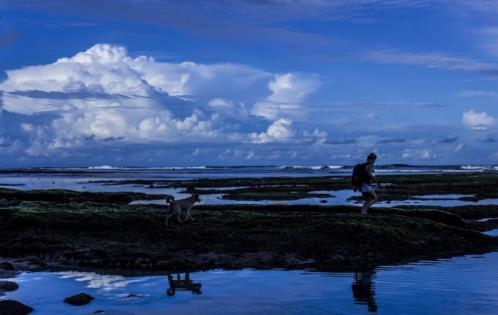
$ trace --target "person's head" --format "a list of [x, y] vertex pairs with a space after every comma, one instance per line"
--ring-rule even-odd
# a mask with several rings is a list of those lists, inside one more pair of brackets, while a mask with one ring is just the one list
[[377, 155], [376, 154], [372, 152], [373, 153], [370, 153], [367, 157], [367, 162], [372, 163], [374, 163], [377, 158]]

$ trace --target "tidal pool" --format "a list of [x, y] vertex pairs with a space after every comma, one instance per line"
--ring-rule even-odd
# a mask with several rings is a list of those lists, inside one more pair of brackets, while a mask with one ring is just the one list
[[[205, 205], [300, 205], [353, 205], [358, 206], [362, 204], [362, 201], [352, 200], [351, 197], [360, 195], [349, 188], [343, 190], [312, 191], [309, 193], [318, 194], [327, 194], [331, 197], [318, 198], [314, 197], [310, 198], [304, 198], [293, 200], [237, 200], [223, 199], [223, 194], [200, 194], [201, 202], [198, 204]], [[498, 199], [485, 199], [474, 202], [472, 201], [458, 200], [469, 195], [447, 194], [440, 195], [430, 195], [418, 196], [414, 199], [387, 201], [380, 201], [374, 204], [373, 207], [392, 207], [413, 205], [424, 206], [443, 206], [448, 207], [455, 206], [478, 205], [498, 205]], [[165, 188], [159, 191], [153, 193], [164, 193], [172, 195], [176, 198], [184, 198], [190, 196], [190, 194], [184, 194], [184, 189], [170, 188]], [[164, 198], [158, 200], [138, 200], [131, 203], [133, 205], [141, 205], [147, 204], [166, 205]]]
[[[251, 270], [226, 271], [222, 270], [188, 273], [189, 280], [185, 280], [186, 273], [179, 274], [181, 281], [175, 284], [176, 274], [171, 275], [173, 286], [198, 287], [200, 292], [178, 289], [168, 296], [167, 290], [171, 287], [167, 275], [131, 277], [77, 272], [25, 272], [13, 279], [21, 288], [2, 297], [20, 301], [34, 308], [33, 314], [96, 314], [151, 314], [347, 314], [463, 314], [495, 314], [498, 307], [498, 267], [498, 252], [481, 255], [470, 255], [435, 261], [427, 261], [397, 266], [386, 266], [364, 273], [327, 273], [304, 271], [271, 270], [267, 271]], [[63, 298], [80, 292], [88, 292], [96, 299], [86, 306], [77, 307], [63, 304]]]

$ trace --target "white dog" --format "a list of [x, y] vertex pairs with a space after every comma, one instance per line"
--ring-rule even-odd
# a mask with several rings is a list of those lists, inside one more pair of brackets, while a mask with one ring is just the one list
[[168, 208], [165, 221], [166, 226], [168, 226], [169, 218], [176, 215], [178, 222], [182, 223], [186, 220], [194, 220], [192, 216], [192, 208], [196, 202], [201, 201], [198, 194], [192, 194], [192, 196], [188, 198], [177, 200], [170, 196], [165, 199], [168, 204]]

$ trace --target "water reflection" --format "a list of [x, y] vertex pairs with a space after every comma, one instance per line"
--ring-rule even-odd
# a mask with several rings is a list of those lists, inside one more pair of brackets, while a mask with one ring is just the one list
[[190, 291], [194, 294], [201, 294], [202, 292], [201, 290], [202, 284], [198, 282], [193, 282], [190, 278], [190, 272], [185, 272], [182, 280], [181, 273], [177, 273], [175, 278], [170, 272], [167, 276], [169, 285], [169, 287], [166, 292], [168, 296], [174, 296], [177, 291]]
[[[498, 308], [498, 292], [496, 282], [498, 278], [498, 252], [478, 256], [472, 255], [436, 261], [424, 261], [408, 265], [379, 267], [374, 271], [350, 273], [328, 273], [275, 270], [213, 270], [205, 272], [175, 273], [135, 277], [101, 275], [93, 273], [55, 273], [45, 272], [21, 273], [10, 280], [19, 283], [19, 290], [6, 293], [1, 299], [15, 299], [33, 307], [38, 315], [69, 314], [93, 314], [98, 311], [107, 314], [138, 314], [157, 315], [164, 314], [181, 315], [186, 314], [225, 315], [274, 314], [306, 315], [311, 314], [367, 314], [462, 315], [470, 314], [495, 315]], [[94, 301], [80, 308], [71, 308], [62, 302], [63, 298], [83, 291], [95, 297]], [[175, 293], [173, 298], [167, 298], [166, 293], [169, 288]], [[202, 295], [196, 294], [202, 287]]]
[[367, 272], [355, 272], [354, 277], [354, 281], [352, 286], [353, 295], [355, 304], [364, 304], [368, 305], [368, 311], [377, 313], [378, 307], [375, 298], [375, 288], [372, 279], [375, 278], [375, 271], [369, 271]]

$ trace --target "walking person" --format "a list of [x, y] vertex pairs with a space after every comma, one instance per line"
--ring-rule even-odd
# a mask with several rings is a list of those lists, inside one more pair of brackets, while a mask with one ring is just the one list
[[361, 211], [362, 214], [367, 214], [368, 210], [377, 200], [377, 196], [374, 189], [373, 190], [372, 182], [374, 179], [374, 164], [377, 158], [376, 153], [370, 153], [367, 157], [366, 163], [358, 164], [353, 168], [352, 183], [355, 191], [358, 190], [361, 192], [364, 199], [365, 200]]

